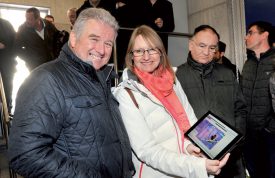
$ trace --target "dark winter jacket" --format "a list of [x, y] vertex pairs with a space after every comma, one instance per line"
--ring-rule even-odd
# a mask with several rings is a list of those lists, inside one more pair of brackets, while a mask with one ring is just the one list
[[3, 82], [4, 89], [6, 97], [7, 103], [9, 104], [11, 103], [13, 79], [16, 64], [15, 57], [13, 47], [14, 46], [15, 34], [16, 34], [14, 29], [10, 22], [4, 19], [0, 18], [0, 41], [4, 46], [4, 48], [0, 49], [0, 70]]
[[[247, 114], [245, 101], [241, 91], [241, 89], [231, 69], [219, 64], [217, 64], [213, 61], [205, 65], [197, 63], [193, 60], [189, 53], [189, 56], [186, 63], [180, 66], [179, 67], [176, 73], [176, 77], [177, 76], [197, 117], [200, 118], [209, 110], [216, 114], [222, 118], [226, 121], [232, 126], [239, 130], [241, 133], [245, 134], [246, 122], [246, 114]], [[245, 178], [245, 169], [242, 160], [242, 154], [241, 147], [239, 147], [233, 151], [227, 164], [222, 170], [219, 176], [216, 177], [223, 178], [228, 177], [241, 178]]]
[[29, 78], [25, 81], [18, 93], [13, 125], [12, 125], [8, 152], [11, 168], [20, 174], [25, 177], [31, 177], [90, 178], [130, 178], [133, 168], [131, 158], [131, 152], [129, 140], [118, 109], [118, 104], [111, 93], [110, 88], [109, 71], [102, 71], [96, 72], [93, 67], [83, 62], [72, 53], [67, 44], [65, 44], [58, 59], [42, 66], [33, 71]]
[[231, 69], [235, 76], [237, 77], [237, 71], [238, 73], [238, 78], [240, 75], [240, 73], [236, 66], [237, 65], [232, 64], [232, 63], [227, 57], [223, 56], [222, 57], [222, 65], [226, 66], [227, 68]]
[[[108, 11], [114, 16], [115, 16], [116, 6], [116, 0], [100, 0], [99, 4], [98, 4], [97, 8], [102, 8]], [[84, 10], [88, 8], [92, 8], [94, 7], [90, 4], [89, 0], [85, 0], [83, 4], [81, 6], [76, 12], [77, 16], [77, 18], [79, 14]]]
[[43, 22], [45, 26], [44, 27], [44, 39], [41, 38], [37, 33], [34, 28], [32, 28], [28, 27], [25, 23], [19, 27], [16, 37], [15, 43], [16, 49], [16, 55], [17, 55], [26, 62], [27, 67], [31, 70], [32, 70], [38, 66], [55, 58], [56, 50], [56, 43], [57, 39], [56, 39], [59, 32], [51, 23], [45, 20], [41, 19]]
[[248, 106], [248, 114], [247, 125], [249, 129], [256, 130], [260, 130], [264, 128], [268, 128], [271, 131], [275, 133], [275, 117], [274, 112], [272, 108], [271, 95], [269, 89], [269, 80], [271, 75], [274, 70], [273, 66], [275, 61], [275, 49], [271, 47], [271, 49], [264, 53], [260, 55], [260, 59], [257, 59], [254, 52], [248, 50], [248, 60], [245, 62], [242, 73], [241, 82], [242, 90]]
[[[153, 6], [150, 0], [128, 0], [125, 6], [123, 6], [125, 9], [124, 14], [121, 14], [118, 18], [118, 20], [123, 22], [125, 23], [121, 23], [123, 28], [124, 27], [130, 27], [134, 28], [141, 25], [147, 25], [154, 29], [154, 30], [162, 32], [171, 32], [173, 31], [175, 27], [174, 20], [173, 7], [171, 2], [167, 0], [157, 0], [154, 4]], [[159, 28], [155, 23], [156, 18], [161, 18], [163, 21], [163, 27]]]
[[176, 74], [187, 96], [189, 101], [192, 106], [197, 117], [200, 118], [209, 110], [226, 120], [230, 124], [234, 127], [238, 129], [243, 133], [245, 133], [246, 123], [246, 106], [239, 84], [238, 84], [234, 75], [231, 70], [224, 66], [215, 64], [214, 61], [206, 65], [203, 65], [196, 62], [189, 56], [186, 63], [178, 67], [177, 73]]

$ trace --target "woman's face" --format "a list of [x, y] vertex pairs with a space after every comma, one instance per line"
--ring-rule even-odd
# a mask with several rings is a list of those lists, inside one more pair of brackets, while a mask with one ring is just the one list
[[139, 70], [144, 72], [153, 73], [158, 67], [160, 62], [160, 58], [161, 54], [160, 55], [160, 50], [154, 47], [153, 48], [145, 41], [141, 35], [139, 35], [135, 40], [132, 52], [133, 52], [133, 56], [134, 66], [139, 69]]

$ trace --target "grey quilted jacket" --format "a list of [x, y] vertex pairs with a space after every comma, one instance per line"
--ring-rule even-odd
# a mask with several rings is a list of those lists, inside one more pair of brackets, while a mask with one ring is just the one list
[[67, 177], [92, 178], [130, 178], [133, 171], [133, 167], [131, 159], [131, 150], [129, 140], [118, 109], [118, 104], [111, 93], [110, 88], [109, 72], [106, 68], [102, 71], [96, 72], [93, 67], [83, 62], [73, 54], [66, 44], [63, 48], [59, 58], [36, 69], [32, 73], [24, 83], [19, 91], [17, 98], [13, 124], [11, 130], [9, 148], [8, 153], [11, 167], [17, 172], [25, 177], [44, 177], [49, 178], [56, 177], [69, 178]]

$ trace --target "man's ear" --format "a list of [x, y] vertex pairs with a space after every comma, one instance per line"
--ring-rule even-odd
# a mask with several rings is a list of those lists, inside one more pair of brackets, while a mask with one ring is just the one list
[[76, 34], [72, 31], [70, 34], [69, 41], [72, 48], [74, 48], [76, 43]]
[[193, 41], [189, 40], [188, 47], [190, 52], [192, 50], [193, 46], [192, 42]]
[[262, 33], [262, 36], [264, 36], [264, 38], [268, 39], [269, 34], [270, 33], [266, 31]]

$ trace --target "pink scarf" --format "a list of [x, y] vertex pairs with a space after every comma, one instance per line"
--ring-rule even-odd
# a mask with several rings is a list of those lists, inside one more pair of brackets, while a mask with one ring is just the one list
[[[175, 92], [173, 88], [174, 80], [173, 75], [167, 69], [163, 70], [160, 74], [159, 76], [154, 76], [156, 75], [148, 73], [140, 71], [136, 68], [133, 69], [135, 73], [143, 84], [154, 96], [160, 100], [160, 101], [169, 112], [175, 120], [180, 130], [182, 141], [182, 147], [183, 149], [184, 134], [190, 127], [190, 122], [189, 124], [188, 118], [184, 109]], [[156, 70], [162, 71], [159, 67], [159, 69]], [[156, 71], [156, 74], [160, 72]]]

